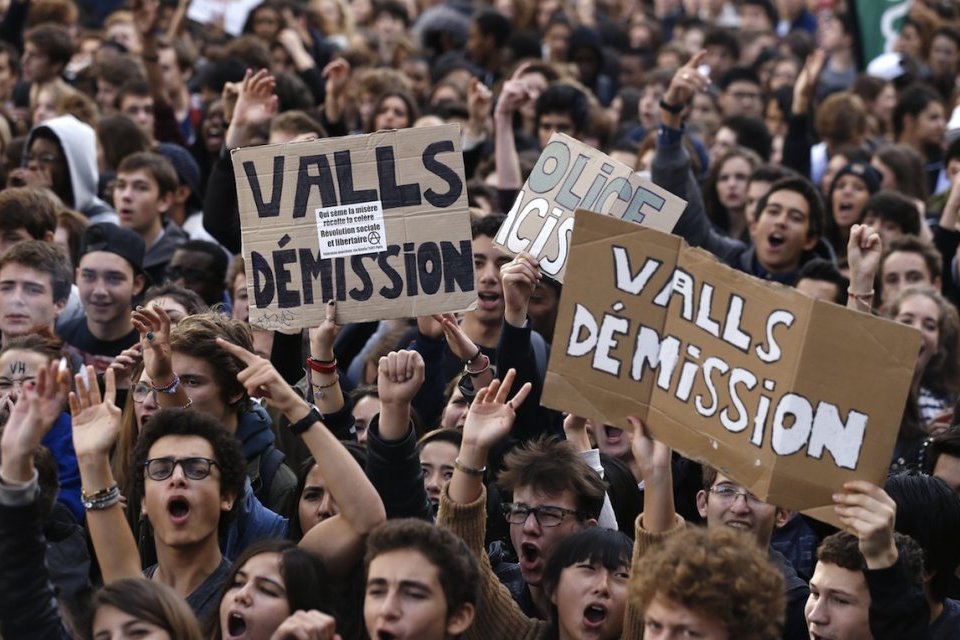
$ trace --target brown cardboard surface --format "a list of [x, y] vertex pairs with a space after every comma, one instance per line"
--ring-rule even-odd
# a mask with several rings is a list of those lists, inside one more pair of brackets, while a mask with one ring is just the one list
[[[722, 265], [711, 254], [689, 247], [677, 237], [588, 211], [578, 211], [542, 403], [548, 406], [629, 430], [628, 414], [643, 418], [652, 434], [686, 456], [713, 465], [766, 501], [832, 521], [831, 496], [847, 480], [864, 479], [881, 485], [886, 475], [920, 344], [920, 333], [909, 327], [813, 299], [782, 285], [765, 282]], [[656, 368], [642, 354], [660, 358]]]
[[563, 282], [569, 250], [570, 235], [576, 209], [583, 209], [601, 213], [666, 232], [671, 232], [686, 206], [685, 201], [650, 181], [639, 177], [632, 168], [611, 158], [605, 154], [564, 134], [555, 133], [548, 142], [495, 239], [494, 244], [513, 256], [525, 250], [539, 259], [542, 273], [559, 282]]
[[[290, 331], [318, 325], [324, 318], [324, 304], [330, 298], [336, 298], [338, 324], [465, 310], [475, 301], [471, 233], [459, 129], [456, 124], [434, 127], [377, 132], [373, 134], [237, 149], [232, 152], [237, 188], [250, 307], [250, 324], [267, 329]], [[317, 209], [325, 209], [326, 243], [321, 247]], [[365, 241], [374, 250], [363, 249]]]

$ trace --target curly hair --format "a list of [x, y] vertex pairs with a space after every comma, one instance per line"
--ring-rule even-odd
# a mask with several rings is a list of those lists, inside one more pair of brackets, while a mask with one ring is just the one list
[[722, 528], [690, 528], [667, 539], [662, 546], [647, 553], [631, 576], [630, 596], [644, 613], [657, 596], [670, 600], [698, 613], [719, 620], [725, 627], [729, 637], [741, 640], [776, 640], [781, 638], [785, 611], [785, 588], [782, 574], [752, 540], [738, 532]]

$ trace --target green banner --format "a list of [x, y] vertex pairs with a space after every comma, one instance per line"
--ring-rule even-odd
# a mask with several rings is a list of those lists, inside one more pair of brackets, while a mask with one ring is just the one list
[[883, 53], [892, 51], [900, 30], [903, 20], [912, 4], [912, 0], [856, 0], [856, 10], [859, 23], [864, 61], [868, 62]]

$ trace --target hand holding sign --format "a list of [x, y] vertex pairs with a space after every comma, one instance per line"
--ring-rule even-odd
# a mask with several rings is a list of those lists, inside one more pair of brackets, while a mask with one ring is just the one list
[[863, 481], [852, 481], [843, 484], [843, 493], [834, 494], [835, 511], [847, 531], [857, 536], [859, 540], [859, 548], [869, 569], [881, 569], [893, 566], [896, 562], [898, 554], [894, 539], [894, 526], [896, 514], [896, 503], [883, 489], [869, 482]]

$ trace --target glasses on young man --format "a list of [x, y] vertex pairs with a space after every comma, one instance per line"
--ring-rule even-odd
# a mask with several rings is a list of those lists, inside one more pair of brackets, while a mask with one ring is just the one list
[[575, 515], [578, 511], [556, 506], [546, 505], [534, 507], [521, 503], [505, 503], [501, 505], [501, 510], [508, 523], [521, 525], [525, 523], [532, 512], [540, 527], [554, 527], [559, 525], [567, 515]]
[[212, 466], [219, 464], [214, 460], [201, 457], [178, 458], [170, 457], [163, 457], [147, 460], [144, 464], [147, 476], [154, 481], [162, 481], [171, 477], [177, 465], [181, 466], [184, 474], [189, 480], [202, 480], [210, 475]]
[[739, 497], [743, 497], [748, 505], [754, 507], [764, 504], [761, 500], [753, 494], [743, 489], [738, 488], [731, 485], [724, 484], [712, 487], [709, 491], [722, 503], [734, 503]]

